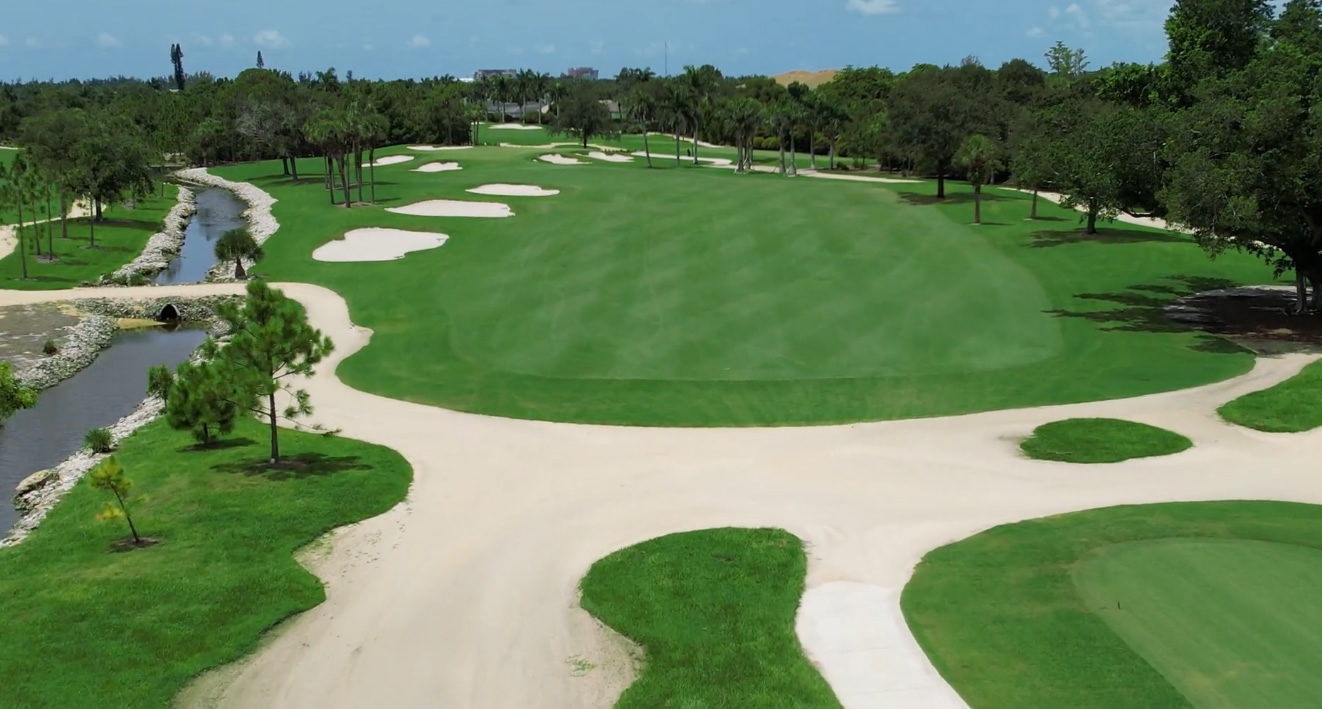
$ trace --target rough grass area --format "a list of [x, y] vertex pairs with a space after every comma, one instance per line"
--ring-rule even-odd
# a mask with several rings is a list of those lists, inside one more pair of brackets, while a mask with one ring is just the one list
[[1046, 424], [1038, 428], [1021, 443], [1021, 450], [1031, 458], [1045, 460], [1087, 464], [1112, 463], [1138, 458], [1168, 455], [1184, 451], [1192, 447], [1192, 441], [1183, 435], [1145, 424], [1115, 419], [1088, 418], [1065, 420]]
[[191, 438], [155, 422], [131, 437], [116, 455], [134, 484], [133, 497], [146, 496], [132, 508], [140, 533], [160, 541], [148, 549], [115, 552], [114, 544], [128, 535], [123, 521], [98, 522], [95, 517], [107, 500], [105, 495], [80, 484], [24, 544], [0, 552], [0, 618], [4, 618], [0, 658], [0, 707], [29, 709], [66, 709], [70, 707], [169, 708], [176, 693], [192, 678], [206, 670], [237, 659], [255, 647], [260, 635], [283, 619], [319, 604], [325, 596], [320, 581], [296, 562], [292, 552], [333, 528], [380, 514], [404, 499], [411, 477], [411, 467], [394, 451], [357, 441], [284, 431], [280, 443], [292, 464], [279, 470], [266, 467], [265, 428], [245, 420], [234, 434], [210, 450], [195, 450]]
[[1229, 422], [1263, 432], [1282, 433], [1294, 433], [1308, 431], [1322, 427], [1322, 362], [1316, 362], [1304, 368], [1301, 373], [1271, 388], [1246, 395], [1228, 403], [1219, 409], [1220, 416]]
[[582, 582], [582, 606], [600, 620], [643, 647], [646, 663], [638, 679], [624, 692], [617, 705], [620, 709], [670, 707], [738, 707], [742, 709], [781, 709], [836, 708], [840, 706], [828, 684], [805, 657], [794, 630], [795, 613], [804, 589], [806, 560], [800, 539], [784, 531], [768, 529], [718, 529], [669, 535], [616, 552], [594, 564]]
[[[105, 220], [94, 225], [96, 247], [89, 249], [93, 229], [87, 217], [69, 221], [69, 239], [62, 238], [56, 203], [53, 223], [24, 226], [22, 232], [29, 241], [27, 264], [29, 279], [23, 281], [20, 257], [16, 251], [0, 260], [0, 288], [15, 290], [51, 290], [73, 288], [85, 281], [94, 282], [101, 276], [109, 274], [133, 260], [141, 253], [150, 237], [161, 230], [166, 215], [177, 203], [177, 186], [167, 184], [164, 196], [158, 191], [149, 197], [138, 201], [133, 210], [119, 205], [104, 209]], [[46, 254], [48, 244], [53, 243], [58, 260], [54, 262], [38, 261], [31, 241], [39, 233], [42, 255]], [[53, 240], [47, 237], [48, 228], [53, 234]], [[32, 215], [25, 214], [26, 221], [33, 219]], [[46, 219], [44, 211], [36, 217]]]
[[[919, 564], [900, 601], [910, 628], [937, 668], [973, 709], [1022, 709], [1026, 707], [1070, 707], [1074, 709], [1129, 709], [1313, 707], [1322, 693], [1322, 616], [1314, 590], [1322, 580], [1322, 507], [1282, 502], [1211, 502], [1116, 507], [1045, 518], [999, 527], [929, 553]], [[1113, 623], [1118, 620], [1133, 628], [1143, 625], [1155, 636], [1149, 641], [1126, 640]], [[1254, 559], [1247, 541], [1293, 546]], [[1123, 552], [1129, 543], [1161, 543], [1130, 554]], [[1117, 565], [1099, 561], [1094, 554], [1121, 554]], [[1144, 620], [1180, 606], [1161, 622]], [[1081, 595], [1075, 574], [1082, 575], [1086, 591]], [[1185, 681], [1208, 684], [1194, 691]], [[1220, 548], [1206, 546], [1215, 542], [1233, 545]], [[1118, 619], [1130, 611], [1138, 617]]]

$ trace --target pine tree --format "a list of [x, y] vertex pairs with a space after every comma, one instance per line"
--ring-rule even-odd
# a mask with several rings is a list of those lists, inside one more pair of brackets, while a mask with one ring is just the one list
[[264, 69], [265, 67], [263, 56], [261, 51], [259, 50], [257, 54], [256, 67], [259, 69]]
[[185, 90], [185, 74], [183, 66], [183, 59], [184, 55], [180, 44], [173, 44], [171, 48], [171, 59], [174, 69], [174, 78], [177, 90], [181, 92]]

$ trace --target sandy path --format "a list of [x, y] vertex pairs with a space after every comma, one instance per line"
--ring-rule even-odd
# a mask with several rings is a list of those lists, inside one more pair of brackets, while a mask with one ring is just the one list
[[[10, 255], [15, 249], [16, 244], [15, 225], [0, 225], [0, 259]], [[67, 218], [71, 220], [87, 216], [89, 211], [82, 203], [75, 203], [69, 207]], [[25, 222], [24, 227], [36, 224], [43, 224], [49, 222], [59, 222], [60, 216], [51, 218]]]
[[405, 155], [395, 155], [391, 156], [385, 156], [377, 158], [374, 162], [366, 162], [362, 163], [362, 167], [381, 167], [409, 162], [415, 159], [415, 156]]
[[[703, 164], [714, 167], [730, 167], [734, 165], [734, 160], [723, 158], [716, 158], [698, 157], [699, 164]], [[672, 153], [656, 152], [650, 152], [651, 159], [669, 159], [674, 160], [676, 156]], [[650, 155], [645, 151], [636, 151], [631, 154], [636, 157], [647, 157]], [[692, 164], [694, 158], [690, 155], [681, 156], [681, 160], [687, 163]]]
[[[676, 135], [672, 133], [650, 131], [647, 136], [653, 136], [667, 138], [673, 141]], [[715, 148], [728, 147], [699, 140], [697, 143], [698, 147]], [[681, 143], [687, 144], [691, 146], [693, 144], [693, 140], [691, 136], [680, 136]]]
[[[476, 707], [609, 707], [628, 677], [617, 642], [576, 606], [576, 583], [592, 562], [616, 549], [671, 532], [730, 525], [783, 527], [807, 540], [811, 558], [805, 607], [799, 625], [807, 649], [850, 709], [879, 706], [895, 709], [959, 706], [899, 620], [898, 594], [924, 552], [997, 524], [1120, 503], [1260, 497], [1322, 503], [1313, 472], [1322, 433], [1276, 436], [1226, 426], [1214, 416], [1217, 404], [1290, 377], [1312, 358], [1299, 355], [1262, 359], [1249, 375], [1207, 387], [1134, 399], [944, 418], [816, 428], [740, 429], [652, 429], [555, 424], [470, 415], [382, 398], [345, 387], [334, 376], [335, 365], [366, 344], [371, 332], [351, 324], [346, 303], [331, 290], [296, 284], [279, 286], [306, 306], [313, 323], [333, 337], [338, 348], [308, 384], [320, 423], [400, 451], [416, 469], [408, 501], [385, 515], [333, 533], [333, 551], [314, 568], [328, 583], [328, 601], [292, 622], [253, 659], [208, 689], [222, 706], [239, 708]], [[1022, 459], [1014, 441], [1048, 420], [1084, 416], [1118, 416], [1172, 428], [1192, 437], [1198, 446], [1177, 456], [1086, 468]], [[143, 289], [89, 289], [70, 292], [0, 292], [0, 305], [100, 296], [132, 297]], [[151, 288], [151, 294], [237, 292], [235, 284]], [[863, 639], [843, 625], [889, 619]], [[597, 668], [575, 678], [570, 657], [582, 657]]]

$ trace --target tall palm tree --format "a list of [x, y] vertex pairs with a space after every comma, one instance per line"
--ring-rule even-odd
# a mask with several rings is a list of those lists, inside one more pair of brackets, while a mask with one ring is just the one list
[[570, 88], [566, 82], [561, 80], [554, 80], [551, 84], [548, 90], [548, 94], [555, 108], [556, 117], [558, 118], [560, 113], [560, 103], [568, 96]]
[[723, 103], [721, 115], [734, 132], [738, 157], [736, 168], [736, 173], [746, 173], [750, 171], [753, 163], [753, 139], [758, 129], [765, 121], [765, 111], [761, 103], [755, 99], [747, 97], [739, 97]]
[[649, 169], [653, 167], [648, 136], [649, 123], [655, 119], [659, 106], [656, 93], [653, 86], [647, 83], [635, 84], [630, 92], [629, 105], [633, 118], [639, 122], [643, 136], [644, 151]]
[[712, 91], [721, 78], [720, 71], [710, 64], [699, 67], [688, 65], [684, 67], [684, 73], [679, 77], [687, 87], [692, 97], [692, 105], [690, 115], [691, 125], [693, 132], [693, 163], [698, 165], [700, 132], [702, 127], [701, 118], [703, 110], [710, 102]]
[[492, 85], [494, 96], [499, 105], [500, 117], [501, 124], [506, 123], [506, 102], [511, 92], [512, 84], [511, 77], [504, 75], [497, 75], [492, 78]]
[[992, 180], [996, 171], [1000, 166], [999, 150], [993, 141], [984, 135], [976, 134], [969, 136], [964, 140], [956, 154], [955, 161], [966, 170], [968, 178], [974, 189], [975, 205], [974, 224], [981, 224], [981, 210], [982, 186]]
[[682, 131], [688, 126], [692, 110], [693, 100], [687, 86], [678, 78], [667, 80], [661, 93], [659, 109], [665, 123], [670, 126], [675, 136], [675, 148], [677, 165], [682, 163], [680, 155], [680, 138]]
[[26, 280], [28, 276], [25, 255], [25, 250], [22, 235], [22, 216], [21, 193], [14, 170], [6, 170], [4, 165], [0, 163], [0, 207], [6, 207], [13, 206], [17, 207], [19, 214], [18, 224], [13, 227], [16, 241], [16, 248], [19, 249], [22, 268], [22, 279]]
[[540, 73], [535, 75], [534, 85], [538, 106], [538, 125], [544, 124], [544, 112], [548, 95], [552, 85], [553, 79], [551, 75], [547, 73]]
[[235, 265], [234, 278], [241, 281], [247, 277], [243, 264], [244, 261], [255, 262], [264, 256], [262, 249], [245, 226], [225, 232], [217, 241], [214, 250], [217, 260], [223, 263], [233, 261]]

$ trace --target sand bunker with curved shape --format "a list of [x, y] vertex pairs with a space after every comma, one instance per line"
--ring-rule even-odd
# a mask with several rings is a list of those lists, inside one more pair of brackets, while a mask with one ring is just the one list
[[[698, 162], [720, 167], [733, 166], [733, 160], [722, 158], [707, 158], [699, 157]], [[649, 155], [654, 159], [673, 159], [676, 157], [672, 154], [653, 152]], [[648, 157], [648, 153], [644, 151], [637, 151], [631, 154], [637, 157]], [[681, 156], [681, 160], [692, 163], [693, 159], [690, 155]]]
[[554, 154], [540, 155], [537, 160], [557, 165], [583, 165], [588, 163], [577, 159]]
[[488, 130], [542, 130], [543, 126], [515, 124], [496, 124], [488, 126]]
[[379, 167], [403, 163], [415, 160], [414, 156], [402, 155], [393, 155], [391, 156], [386, 156], [376, 159], [375, 162], [364, 162], [361, 166], [366, 167], [372, 166]]
[[362, 262], [385, 261], [401, 259], [410, 252], [434, 249], [444, 244], [449, 237], [445, 234], [381, 228], [363, 228], [349, 231], [341, 239], [330, 241], [314, 250], [312, 256], [315, 260], [327, 262]]
[[593, 151], [586, 154], [587, 157], [598, 160], [616, 163], [622, 163], [631, 162], [635, 159], [629, 155], [610, 154], [599, 151]]
[[407, 149], [418, 151], [428, 152], [437, 151], [465, 150], [469, 149], [473, 146], [444, 146], [422, 145], [410, 145]]
[[483, 195], [536, 197], [552, 196], [559, 194], [559, 190], [545, 189], [537, 186], [498, 183], [484, 185], [466, 190], [466, 192]]
[[456, 200], [437, 199], [424, 201], [401, 207], [386, 208], [386, 211], [398, 214], [416, 216], [442, 217], [503, 218], [513, 216], [515, 212], [506, 204], [495, 202], [475, 202]]
[[432, 162], [420, 166], [412, 171], [423, 173], [432, 173], [448, 171], [455, 171], [463, 169], [458, 162]]

